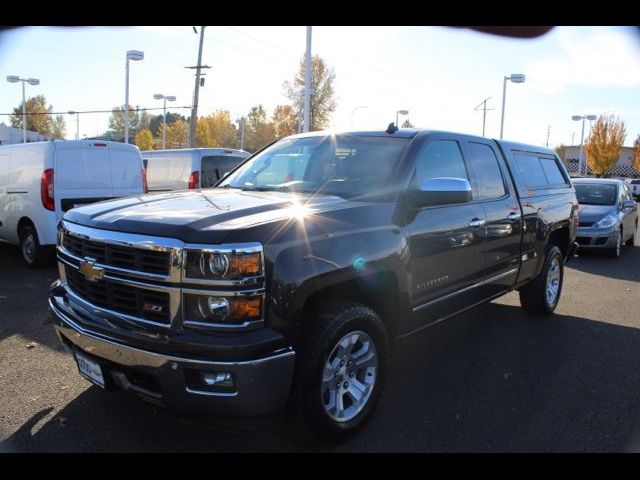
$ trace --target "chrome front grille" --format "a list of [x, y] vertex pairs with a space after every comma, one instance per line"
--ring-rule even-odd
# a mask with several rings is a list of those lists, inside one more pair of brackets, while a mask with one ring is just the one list
[[[265, 276], [234, 279], [198, 280], [185, 277], [186, 252], [191, 250], [238, 251], [262, 251], [261, 244], [215, 245], [192, 245], [175, 239], [95, 229], [62, 221], [58, 231], [57, 254], [60, 278], [69, 291], [70, 301], [77, 303], [81, 309], [106, 318], [122, 318], [143, 324], [152, 324], [158, 327], [177, 330], [195, 327], [183, 318], [183, 293], [221, 297], [248, 296], [265, 296]], [[264, 324], [263, 320], [225, 325], [220, 324], [200, 325], [196, 327], [228, 331], [256, 328]]]

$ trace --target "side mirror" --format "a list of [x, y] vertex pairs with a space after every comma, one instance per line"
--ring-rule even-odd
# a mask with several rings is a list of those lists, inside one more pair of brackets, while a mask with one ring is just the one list
[[631, 200], [625, 200], [622, 205], [623, 210], [636, 208], [635, 207], [636, 205], [635, 201]]
[[437, 177], [427, 179], [422, 182], [419, 189], [410, 192], [410, 200], [413, 206], [417, 208], [429, 206], [445, 205], [467, 203], [472, 200], [472, 192], [470, 184], [467, 179], [452, 177]]

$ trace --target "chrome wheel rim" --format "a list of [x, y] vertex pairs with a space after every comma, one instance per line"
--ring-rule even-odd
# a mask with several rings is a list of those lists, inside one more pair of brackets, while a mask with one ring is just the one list
[[321, 391], [321, 399], [325, 411], [330, 418], [337, 422], [345, 422], [354, 418], [363, 410], [370, 398], [374, 388], [378, 366], [378, 358], [375, 345], [371, 337], [367, 333], [360, 331], [355, 331], [347, 334], [338, 341], [331, 351], [323, 368]]
[[546, 291], [547, 301], [548, 305], [553, 305], [557, 298], [560, 286], [560, 263], [558, 259], [554, 258], [551, 263], [550, 269], [549, 269], [547, 277], [547, 286]]
[[29, 234], [24, 239], [22, 243], [22, 251], [23, 255], [28, 262], [31, 263], [35, 260], [34, 259], [36, 249], [35, 240], [33, 235]]

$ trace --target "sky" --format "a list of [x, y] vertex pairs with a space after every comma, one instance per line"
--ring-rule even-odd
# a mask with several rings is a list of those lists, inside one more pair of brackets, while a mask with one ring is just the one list
[[[625, 145], [632, 145], [640, 130], [640, 30], [628, 27], [557, 27], [538, 39], [518, 39], [489, 35], [465, 29], [442, 27], [341, 27], [314, 26], [312, 37], [312, 53], [320, 55], [334, 71], [337, 106], [330, 128], [337, 130], [384, 129], [395, 120], [397, 110], [409, 110], [406, 117], [417, 127], [482, 135], [483, 113], [473, 109], [488, 97], [485, 136], [499, 138], [503, 78], [514, 73], [526, 74], [526, 83], [507, 82], [504, 139], [546, 145], [549, 130], [549, 146], [580, 143], [581, 123], [570, 120], [573, 115], [615, 113], [625, 121], [628, 130]], [[125, 55], [127, 50], [143, 50], [144, 60], [130, 63], [130, 105], [146, 108], [162, 108], [162, 101], [152, 99], [154, 94], [176, 95], [177, 101], [167, 107], [188, 117], [189, 109], [175, 110], [173, 106], [191, 106], [194, 87], [194, 71], [183, 68], [197, 63], [198, 37], [192, 27], [25, 27], [0, 33], [0, 113], [9, 113], [21, 103], [21, 86], [4, 81], [7, 75], [39, 78], [40, 86], [27, 86], [27, 97], [43, 94], [56, 112], [106, 110], [125, 103]], [[306, 46], [306, 27], [208, 26], [205, 30], [203, 63], [213, 68], [206, 70], [205, 85], [200, 91], [198, 116], [222, 109], [230, 111], [233, 119], [246, 115], [253, 105], [262, 104], [270, 115], [275, 105], [288, 103], [282, 83], [293, 78]], [[80, 115], [80, 137], [102, 134], [108, 127], [109, 113]], [[76, 117], [66, 114], [68, 139], [76, 137]], [[1, 115], [0, 121], [9, 124], [8, 116]]]

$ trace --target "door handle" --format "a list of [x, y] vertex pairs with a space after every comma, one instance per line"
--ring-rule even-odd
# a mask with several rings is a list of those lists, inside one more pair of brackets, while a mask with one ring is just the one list
[[514, 222], [520, 219], [521, 216], [519, 212], [513, 212], [513, 211], [508, 214], [507, 218], [510, 222]]
[[469, 220], [468, 226], [471, 227], [475, 228], [476, 227], [480, 227], [485, 225], [486, 221], [485, 219], [481, 219], [475, 218], [470, 221]]

